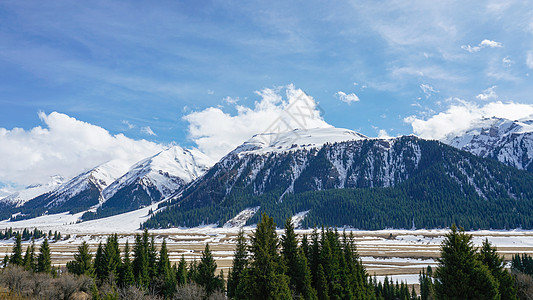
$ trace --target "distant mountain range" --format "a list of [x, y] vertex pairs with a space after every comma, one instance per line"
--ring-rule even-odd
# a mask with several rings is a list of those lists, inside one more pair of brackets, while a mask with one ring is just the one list
[[512, 120], [489, 118], [481, 120], [475, 127], [462, 134], [448, 137], [440, 142], [424, 140], [413, 136], [381, 139], [367, 137], [351, 130], [336, 128], [322, 128], [276, 133], [258, 134], [232, 151], [214, 165], [200, 152], [175, 146], [126, 168], [114, 162], [105, 163], [66, 181], [60, 177], [54, 177], [49, 184], [30, 187], [0, 200], [1, 218], [15, 220], [62, 212], [80, 213], [82, 221], [119, 214], [159, 202], [159, 208], [143, 226], [148, 227], [196, 226], [202, 224], [234, 224], [255, 223], [260, 212], [268, 212], [280, 224], [285, 218], [297, 215], [301, 226], [325, 225], [350, 226], [364, 229], [426, 227], [443, 227], [455, 222], [469, 228], [533, 228], [533, 120]]
[[66, 212], [77, 213], [87, 211], [83, 216], [85, 220], [107, 216], [136, 209], [164, 199], [180, 189], [206, 171], [209, 166], [209, 159], [198, 150], [186, 150], [178, 146], [174, 146], [140, 162], [128, 169], [113, 161], [103, 164], [81, 174], [62, 184], [58, 182], [41, 187], [44, 193], [35, 195], [31, 193], [37, 187], [29, 187], [21, 192], [9, 196], [0, 200], [4, 207], [2, 215], [4, 219], [14, 214], [13, 220], [25, 219], [47, 214]]

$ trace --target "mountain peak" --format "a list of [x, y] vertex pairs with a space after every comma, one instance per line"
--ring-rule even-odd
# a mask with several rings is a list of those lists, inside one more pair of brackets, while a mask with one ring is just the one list
[[368, 137], [348, 129], [331, 127], [329, 128], [297, 129], [288, 132], [278, 133], [265, 133], [257, 134], [237, 148], [231, 153], [236, 154], [246, 152], [252, 152], [258, 154], [272, 152], [284, 152], [298, 149], [315, 148], [319, 148], [328, 143], [344, 142], [344, 141], [368, 139]]

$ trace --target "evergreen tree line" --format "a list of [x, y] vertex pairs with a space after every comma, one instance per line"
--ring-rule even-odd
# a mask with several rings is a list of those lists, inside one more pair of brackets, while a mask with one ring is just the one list
[[52, 233], [52, 231], [49, 231], [48, 235], [44, 232], [36, 228], [33, 230], [29, 230], [25, 228], [22, 232], [13, 230], [14, 229], [10, 228], [2, 231], [0, 231], [0, 239], [5, 240], [11, 239], [11, 238], [17, 236], [15, 235], [20, 234], [23, 241], [25, 241], [33, 239], [39, 239], [44, 237], [48, 237], [49, 239], [53, 239], [57, 240], [61, 238], [61, 234], [58, 232]]
[[39, 253], [36, 252], [36, 247], [34, 239], [32, 242], [26, 249], [25, 253], [23, 255], [22, 242], [22, 235], [18, 233], [15, 236], [15, 242], [11, 256], [7, 255], [4, 258], [3, 265], [4, 269], [9, 266], [18, 266], [24, 268], [24, 270], [40, 273], [54, 274], [57, 272], [57, 268], [52, 267], [51, 256], [48, 239], [45, 237], [39, 248]]
[[[512, 265], [513, 274], [504, 268], [503, 258], [499, 256], [496, 249], [486, 239], [479, 249], [473, 246], [472, 237], [454, 225], [442, 243], [438, 267], [434, 270], [430, 267], [420, 273], [420, 295], [403, 283], [394, 283], [386, 277], [382, 283], [370, 277], [360, 259], [352, 234], [341, 233], [331, 228], [314, 229], [312, 233], [299, 239], [290, 220], [286, 220], [283, 234], [278, 238], [274, 219], [263, 213], [255, 231], [248, 238], [242, 230], [237, 236], [233, 262], [225, 284], [223, 272], [216, 274], [217, 265], [207, 243], [200, 260], [187, 263], [183, 254], [178, 264], [170, 264], [166, 239], [157, 250], [154, 237], [146, 231], [135, 236], [135, 244], [130, 248], [129, 242], [121, 251], [116, 234], [108, 237], [106, 243], [100, 243], [94, 256], [90, 252], [88, 244], [84, 242], [79, 246], [73, 260], [67, 263], [66, 270], [79, 278], [92, 278], [92, 299], [126, 299], [126, 291], [134, 291], [139, 295], [156, 299], [285, 299], [381, 299], [385, 300], [440, 299], [530, 299], [533, 295], [533, 280], [530, 275], [533, 270], [533, 259], [527, 255], [514, 255]], [[21, 235], [18, 234], [13, 247], [12, 255], [6, 258], [3, 266], [23, 268], [29, 272], [50, 274], [61, 277], [65, 275], [52, 268], [47, 238], [42, 243], [37, 256], [33, 242], [22, 255]]]
[[[505, 267], [504, 260], [486, 238], [481, 247], [477, 250], [473, 245], [471, 235], [465, 233], [463, 229], [459, 230], [454, 224], [441, 245], [441, 255], [438, 261], [439, 265], [434, 272], [430, 266], [419, 274], [420, 292], [421, 300], [434, 299], [518, 299], [519, 292], [517, 281], [517, 277], [512, 275]], [[533, 293], [529, 293], [520, 299], [531, 299]]]

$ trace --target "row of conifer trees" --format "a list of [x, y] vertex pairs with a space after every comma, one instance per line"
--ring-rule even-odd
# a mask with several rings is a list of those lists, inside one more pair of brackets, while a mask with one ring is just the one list
[[[441, 255], [438, 268], [434, 272], [430, 269], [420, 274], [420, 296], [403, 284], [395, 284], [387, 279], [382, 283], [369, 276], [358, 255], [353, 236], [330, 228], [315, 229], [310, 235], [298, 239], [290, 220], [286, 221], [283, 236], [278, 237], [273, 219], [263, 214], [254, 233], [248, 238], [243, 231], [238, 233], [232, 266], [225, 282], [223, 273], [216, 274], [217, 265], [207, 243], [200, 260], [187, 264], [183, 255], [178, 264], [170, 264], [166, 241], [157, 249], [154, 237], [145, 230], [143, 234], [137, 234], [132, 248], [127, 241], [124, 250], [120, 249], [117, 234], [109, 236], [105, 244], [100, 243], [93, 258], [87, 243], [83, 242], [72, 260], [65, 265], [69, 273], [94, 278], [95, 288], [109, 283], [118, 289], [131, 286], [166, 299], [175, 298], [178, 290], [182, 287], [193, 284], [203, 288], [203, 299], [215, 295], [236, 299], [399, 299], [517, 299], [516, 283], [511, 274], [504, 267], [504, 261], [486, 239], [480, 250], [473, 247], [472, 236], [454, 226], [441, 245]], [[38, 257], [33, 242], [23, 256], [20, 233], [16, 239], [12, 254], [3, 264], [23, 266], [27, 271], [50, 273], [60, 276], [59, 271], [51, 267], [50, 252], [46, 238], [41, 245]], [[529, 256], [516, 257], [513, 261], [513, 268], [528, 273], [533, 263]]]

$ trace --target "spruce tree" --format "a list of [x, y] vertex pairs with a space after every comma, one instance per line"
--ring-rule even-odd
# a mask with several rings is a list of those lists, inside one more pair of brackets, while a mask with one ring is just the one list
[[37, 264], [36, 271], [42, 273], [52, 273], [51, 258], [50, 250], [47, 237], [45, 238], [40, 248], [40, 252], [37, 259]]
[[137, 284], [143, 287], [147, 287], [150, 282], [149, 272], [148, 255], [148, 239], [147, 230], [145, 235], [141, 236], [136, 234], [136, 241], [133, 250], [133, 270]]
[[31, 246], [28, 246], [25, 253], [23, 260], [23, 266], [26, 271], [31, 271], [32, 269], [30, 261], [31, 261], [31, 256], [30, 258], [31, 252]]
[[236, 243], [236, 247], [234, 253], [232, 268], [228, 275], [227, 288], [227, 294], [229, 298], [234, 298], [236, 290], [241, 278], [243, 271], [247, 268], [248, 264], [248, 255], [246, 239], [242, 228], [237, 235]]
[[439, 265], [435, 273], [435, 290], [437, 298], [446, 299], [496, 299], [499, 297], [498, 284], [487, 267], [478, 260], [476, 256], [476, 252], [472, 244], [472, 236], [465, 233], [464, 230], [458, 231], [456, 226], [453, 225], [450, 233], [447, 234], [441, 246], [441, 257], [438, 259]]
[[108, 277], [108, 268], [106, 258], [104, 251], [104, 248], [101, 242], [100, 242], [97, 249], [95, 256], [94, 263], [94, 273], [96, 277], [97, 280], [101, 282], [105, 281]]
[[208, 297], [214, 292], [218, 290], [223, 290], [224, 286], [223, 278], [215, 275], [215, 273], [217, 266], [216, 262], [215, 262], [209, 247], [209, 244], [207, 243], [203, 252], [202, 257], [199, 264], [197, 268], [198, 272], [195, 280], [199, 285], [203, 286]]
[[120, 272], [121, 265], [120, 250], [118, 242], [118, 234], [113, 235], [108, 237], [104, 250], [104, 253], [107, 270], [106, 269], [107, 276], [111, 276], [118, 280]]
[[181, 286], [185, 285], [188, 282], [187, 265], [183, 254], [178, 265], [176, 277], [177, 279], [177, 284]]
[[16, 238], [15, 243], [13, 247], [13, 252], [10, 259], [10, 263], [13, 265], [17, 265], [19, 266], [23, 265], [22, 248], [21, 239], [21, 235], [17, 232], [16, 234]]
[[284, 262], [286, 265], [286, 274], [290, 280], [290, 287], [295, 294], [306, 299], [312, 299], [316, 298], [316, 293], [311, 285], [311, 273], [305, 255], [302, 250], [298, 248], [298, 244], [297, 239], [291, 219], [287, 217], [285, 224], [285, 233], [281, 239], [281, 243], [282, 247], [281, 251]]
[[[156, 278], [157, 276], [157, 250], [155, 244], [155, 237], [151, 236], [149, 245], [148, 246], [147, 250], [148, 256], [149, 270], [149, 274], [150, 278]], [[144, 234], [148, 235], [148, 231], [146, 229]]]
[[276, 226], [272, 218], [263, 213], [251, 241], [250, 251], [251, 253], [251, 263], [246, 276], [238, 286], [238, 290], [246, 286], [246, 294], [243, 295], [242, 291], [237, 293], [248, 299], [291, 299], [291, 293], [289, 287], [289, 279], [285, 274], [285, 268], [278, 252], [278, 247], [279, 241], [275, 230]]
[[162, 293], [166, 298], [170, 298], [173, 294], [175, 290], [176, 284], [176, 279], [175, 274], [172, 269], [169, 258], [165, 238], [161, 246], [158, 263], [158, 268], [157, 266], [159, 277], [162, 283]]
[[499, 292], [502, 300], [517, 299], [517, 295], [513, 277], [505, 268], [504, 259], [498, 255], [496, 248], [491, 245], [487, 238], [485, 239], [479, 252], [479, 258], [483, 264], [487, 266], [493, 276], [499, 284]]
[[135, 278], [133, 272], [132, 264], [130, 258], [130, 254], [129, 243], [127, 240], [125, 245], [124, 252], [124, 258], [123, 258], [121, 270], [119, 280], [119, 285], [123, 287], [129, 286], [134, 284], [135, 282]]
[[26, 270], [36, 271], [36, 262], [35, 245], [35, 240], [36, 239], [32, 238], [32, 242], [30, 247], [30, 251], [28, 259], [28, 261], [25, 261], [24, 265]]
[[78, 248], [78, 252], [74, 254], [74, 260], [66, 263], [66, 267], [69, 272], [78, 275], [82, 275], [93, 276], [92, 256], [89, 251], [89, 247], [87, 242], [83, 241], [83, 242]]
[[316, 287], [318, 299], [321, 300], [329, 300], [330, 298], [328, 292], [328, 283], [325, 274], [323, 266], [319, 263], [318, 267]]

